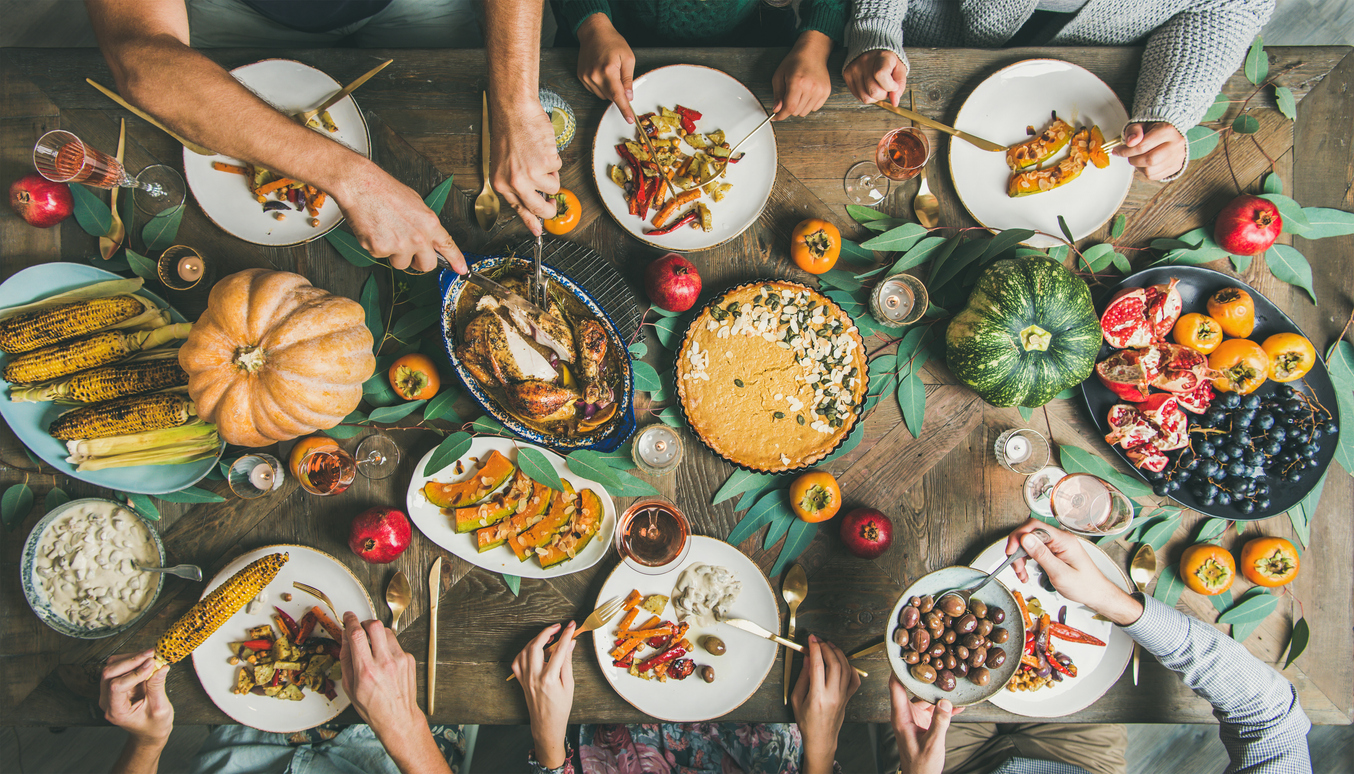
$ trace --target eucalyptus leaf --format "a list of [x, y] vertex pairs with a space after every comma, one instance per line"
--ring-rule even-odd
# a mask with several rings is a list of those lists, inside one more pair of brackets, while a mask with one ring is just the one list
[[1243, 113], [1235, 118], [1232, 125], [1233, 131], [1239, 134], [1252, 134], [1258, 131], [1260, 127], [1258, 119], [1249, 114]]
[[1259, 197], [1274, 203], [1278, 209], [1282, 220], [1282, 230], [1286, 233], [1301, 235], [1312, 228], [1306, 216], [1301, 205], [1293, 199], [1280, 193], [1264, 193]]
[[848, 261], [860, 261], [868, 263], [872, 263], [875, 259], [874, 252], [864, 248], [856, 242], [844, 238], [841, 243], [841, 248], [840, 257]]
[[1251, 45], [1244, 62], [1244, 72], [1248, 80], [1255, 85], [1261, 85], [1265, 80], [1269, 71], [1268, 58], [1263, 48], [1263, 39], [1262, 35], [1257, 35]]
[[454, 174], [437, 185], [424, 199], [425, 204], [436, 214], [440, 216], [453, 183]]
[[947, 242], [947, 238], [936, 236], [928, 236], [918, 242], [895, 261], [888, 271], [888, 275], [900, 273], [920, 265], [930, 259], [939, 247]]
[[1290, 120], [1296, 120], [1296, 102], [1292, 91], [1289, 87], [1275, 86], [1275, 97], [1278, 109], [1284, 116]]
[[912, 247], [928, 233], [926, 228], [916, 223], [906, 223], [861, 243], [861, 248], [877, 251], [905, 251]]
[[473, 438], [466, 432], [456, 432], [445, 437], [433, 451], [423, 469], [422, 476], [431, 477], [447, 467], [460, 458], [469, 450], [473, 442]]
[[31, 488], [25, 483], [11, 485], [0, 497], [0, 519], [7, 530], [11, 530], [20, 525], [32, 509], [36, 498]]
[[131, 267], [125, 257], [115, 257], [105, 260], [98, 256], [95, 256], [89, 260], [91, 264], [108, 271], [118, 273], [131, 271]]
[[1216, 148], [1219, 142], [1220, 136], [1218, 131], [1204, 126], [1195, 126], [1187, 131], [1185, 136], [1188, 144], [1188, 160], [1196, 160], [1206, 157]]
[[642, 341], [637, 341], [629, 345], [628, 351], [633, 358], [642, 358], [648, 353], [648, 347], [646, 343]]
[[1002, 230], [986, 241], [986, 248], [981, 259], [985, 262], [1018, 245], [1033, 236], [1036, 232], [1031, 229], [1011, 228]]
[[424, 420], [441, 419], [453, 423], [460, 423], [460, 418], [452, 406], [460, 394], [451, 386], [444, 386], [441, 392], [429, 401], [424, 410]]
[[369, 420], [371, 423], [392, 424], [397, 422], [427, 403], [427, 400], [415, 400], [399, 405], [376, 408], [371, 412]]
[[1293, 628], [1287, 648], [1287, 658], [1282, 669], [1288, 669], [1305, 650], [1310, 640], [1310, 629], [1304, 617], [1298, 619]]
[[581, 449], [570, 453], [565, 457], [567, 467], [574, 473], [585, 478], [596, 481], [609, 490], [619, 488], [620, 484], [617, 478], [621, 473], [615, 470], [601, 454], [590, 450]]
[[1313, 288], [1313, 279], [1311, 267], [1306, 258], [1290, 245], [1274, 244], [1264, 255], [1271, 272], [1276, 278], [1305, 290], [1315, 306], [1318, 302]]
[[1354, 234], [1354, 213], [1346, 212], [1338, 209], [1315, 207], [1306, 207], [1302, 210], [1310, 225], [1310, 229], [1301, 235], [1306, 239], [1316, 239], [1343, 235]]
[[157, 272], [156, 263], [148, 258], [133, 251], [130, 248], [125, 250], [125, 254], [129, 267], [137, 276], [149, 281], [157, 279]]
[[383, 341], [384, 329], [384, 323], [380, 308], [379, 287], [376, 276], [372, 273], [364, 283], [360, 292], [359, 302], [364, 312], [366, 326], [372, 334], [375, 348], [378, 352]]
[[1033, 409], [1025, 406], [1017, 406], [1018, 411], [1023, 420], [1027, 423], [1031, 421], [1033, 414]]
[[662, 308], [656, 305], [650, 305], [649, 310], [654, 312], [661, 317], [676, 317], [683, 313], [680, 312], [670, 311]]
[[439, 307], [421, 307], [412, 309], [400, 317], [391, 327], [390, 336], [402, 342], [407, 342], [439, 320], [441, 311]]
[[504, 426], [491, 416], [483, 415], [473, 420], [470, 424], [470, 428], [477, 433], [504, 436], [509, 436], [510, 432]]
[[858, 223], [863, 224], [878, 220], [890, 218], [891, 216], [876, 209], [866, 206], [850, 204], [845, 206], [847, 213]]
[[1068, 472], [1087, 472], [1109, 481], [1130, 498], [1151, 497], [1151, 489], [1146, 484], [1135, 478], [1121, 473], [1102, 458], [1075, 446], [1060, 444], [1059, 453], [1063, 468]]
[[1103, 271], [1111, 265], [1115, 250], [1113, 245], [1105, 243], [1090, 246], [1082, 252], [1082, 256], [1090, 270], [1094, 272]]
[[1154, 551], [1160, 552], [1170, 540], [1180, 525], [1180, 517], [1176, 516], [1165, 520], [1143, 534], [1141, 542], [1151, 545]]
[[1126, 229], [1126, 224], [1127, 220], [1125, 215], [1121, 213], [1115, 216], [1111, 228], [1111, 238], [1117, 239], [1123, 234]]
[[112, 214], [109, 205], [97, 197], [90, 189], [83, 185], [75, 184], [68, 186], [73, 198], [73, 209], [77, 222], [84, 231], [94, 237], [102, 237], [108, 234], [112, 226]]
[[157, 498], [165, 502], [176, 503], [213, 503], [224, 502], [226, 498], [208, 490], [196, 486], [192, 486], [178, 491], [156, 495]]
[[1283, 194], [1283, 185], [1282, 180], [1276, 172], [1270, 172], [1262, 179], [1262, 192], [1270, 194]]
[[676, 317], [664, 317], [653, 322], [657, 337], [664, 347], [670, 350], [674, 349], [679, 340], [681, 329], [685, 327], [680, 323]]
[[361, 246], [353, 235], [341, 229], [335, 228], [325, 234], [325, 238], [337, 251], [342, 257], [354, 266], [364, 267], [380, 263], [370, 253]]
[[45, 510], [49, 511], [53, 510], [63, 504], [70, 501], [70, 497], [63, 489], [54, 487], [47, 492], [44, 501]]
[[174, 245], [181, 222], [185, 207], [178, 205], [157, 214], [152, 217], [142, 229], [142, 240], [148, 252], [159, 253]]
[[926, 400], [925, 387], [917, 373], [913, 372], [900, 379], [896, 394], [903, 418], [907, 428], [914, 438], [919, 438], [923, 425]]
[[1238, 274], [1244, 274], [1249, 268], [1253, 260], [1253, 256], [1249, 256], [1229, 255], [1234, 271]]
[[377, 407], [384, 407], [393, 406], [401, 402], [402, 398], [397, 394], [389, 384], [385, 370], [379, 370], [363, 384], [363, 399], [371, 405]]
[[824, 283], [828, 285], [850, 291], [862, 288], [862, 283], [858, 280], [849, 272], [839, 269], [833, 269], [818, 275], [820, 284]]
[[529, 477], [536, 482], [555, 490], [563, 490], [563, 484], [552, 464], [538, 449], [528, 446], [520, 446], [518, 450], [517, 462], [520, 469]]
[[501, 577], [506, 587], [516, 596], [520, 595], [521, 577], [506, 574], [502, 574]]
[[1217, 619], [1217, 623], [1231, 625], [1253, 621], [1262, 621], [1278, 606], [1279, 598], [1263, 590], [1258, 593], [1248, 593], [1246, 597], [1231, 607]]
[[1057, 216], [1060, 229], [1067, 240], [1068, 244], [1074, 244], [1076, 241], [1065, 219], [1061, 214]]
[[636, 497], [659, 496], [660, 494], [650, 483], [630, 473], [617, 474], [618, 488], [610, 493], [613, 497]]
[[1063, 263], [1068, 257], [1070, 250], [1069, 246], [1061, 243], [1051, 248], [1047, 251], [1047, 257], [1059, 263]]
[[332, 428], [324, 429], [323, 432], [332, 438], [341, 440], [353, 438], [364, 431], [364, 428], [340, 424]]
[[1111, 261], [1115, 267], [1122, 273], [1126, 275], [1132, 273], [1132, 267], [1127, 257], [1118, 251], [1115, 251], [1110, 254]]
[[1195, 543], [1212, 542], [1225, 532], [1231, 522], [1229, 520], [1221, 518], [1211, 518], [1202, 523], [1194, 541]]
[[770, 572], [770, 577], [778, 577], [789, 564], [795, 561], [812, 542], [818, 533], [821, 523], [815, 522], [807, 522], [796, 519], [789, 529], [780, 553]]
[[646, 392], [650, 392], [662, 389], [662, 383], [657, 372], [654, 367], [643, 361], [636, 361], [631, 364], [634, 381], [634, 389]]
[[934, 278], [950, 256], [954, 253], [962, 240], [960, 236], [956, 235], [948, 238], [942, 245], [937, 248], [931, 256], [931, 265], [930, 274], [927, 281], [928, 286], [934, 288]]
[[864, 433], [864, 423], [858, 419], [854, 428], [834, 451], [822, 460], [822, 464], [834, 461], [849, 454], [857, 448], [863, 439]]
[[904, 218], [886, 218], [863, 224], [865, 228], [876, 233], [880, 233], [891, 230], [910, 222]]
[[1152, 596], [1169, 607], [1174, 607], [1185, 587], [1174, 565], [1168, 565], [1162, 571], [1157, 581]]
[[1214, 101], [1201, 118], [1201, 122], [1215, 121], [1221, 118], [1227, 111], [1230, 106], [1231, 102], [1227, 95], [1221, 93], [1216, 96]]
[[127, 495], [130, 506], [134, 509], [144, 518], [155, 521], [159, 521], [161, 517], [158, 509], [149, 496], [142, 494], [132, 493]]
[[1208, 600], [1219, 613], [1224, 613], [1232, 607], [1233, 603], [1233, 592], [1229, 590], [1216, 595], [1207, 596]]
[[669, 406], [661, 411], [658, 416], [661, 422], [671, 427], [678, 428], [684, 427], [685, 423], [678, 407], [674, 406]]
[[940, 288], [944, 286], [967, 269], [985, 253], [991, 240], [971, 239], [957, 247], [943, 267], [937, 267], [928, 281], [928, 287]]
[[1324, 489], [1328, 473], [1324, 473], [1308, 494], [1296, 505], [1288, 511], [1289, 518], [1298, 539], [1305, 549], [1310, 544], [1310, 532], [1311, 522], [1315, 518], [1318, 505]]

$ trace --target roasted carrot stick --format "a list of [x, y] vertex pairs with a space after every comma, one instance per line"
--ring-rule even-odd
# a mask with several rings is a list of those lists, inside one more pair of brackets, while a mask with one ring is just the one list
[[214, 170], [243, 175], [248, 175], [247, 171], [244, 166], [228, 164], [228, 163], [216, 161], [211, 164]]
[[257, 194], [264, 195], [271, 193], [285, 187], [295, 184], [297, 181], [284, 177], [278, 179], [259, 187], [256, 191]]

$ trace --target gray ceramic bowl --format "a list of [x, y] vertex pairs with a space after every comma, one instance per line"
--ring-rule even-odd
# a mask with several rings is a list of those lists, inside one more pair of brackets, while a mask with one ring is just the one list
[[59, 516], [68, 510], [87, 503], [105, 503], [110, 504], [143, 521], [157, 552], [159, 566], [165, 566], [165, 549], [158, 533], [151, 524], [123, 504], [100, 498], [86, 498], [70, 501], [54, 509], [38, 522], [30, 533], [23, 550], [21, 562], [21, 584], [27, 601], [38, 618], [58, 633], [75, 638], [91, 640], [112, 636], [132, 627], [152, 610], [163, 588], [165, 574], [154, 573], [155, 583], [151, 597], [139, 613], [120, 625], [101, 628], [86, 628], [73, 624], [53, 611], [47, 600], [40, 590], [34, 574], [37, 549], [42, 535], [50, 524]]
[[910, 667], [902, 658], [903, 649], [893, 642], [894, 631], [899, 627], [899, 614], [912, 596], [932, 595], [937, 597], [945, 591], [969, 587], [987, 574], [969, 567], [953, 566], [935, 571], [917, 580], [903, 592], [892, 610], [886, 632], [888, 658], [894, 672], [910, 693], [932, 703], [944, 697], [956, 706], [966, 706], [982, 702], [1004, 688], [1020, 664], [1020, 654], [1025, 638], [1025, 628], [1015, 600], [1009, 589], [998, 580], [992, 580], [973, 597], [988, 605], [1001, 607], [1007, 616], [1001, 625], [1009, 631], [1010, 636], [1006, 644], [1000, 646], [1008, 656], [1002, 667], [991, 670], [991, 679], [985, 687], [958, 676], [955, 690], [948, 692], [914, 678], [909, 671]]

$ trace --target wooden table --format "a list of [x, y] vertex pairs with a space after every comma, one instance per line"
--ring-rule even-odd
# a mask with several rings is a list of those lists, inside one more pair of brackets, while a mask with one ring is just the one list
[[[828, 467], [840, 480], [849, 503], [879, 507], [895, 520], [895, 546], [877, 561], [856, 560], [827, 529], [802, 557], [811, 582], [800, 625], [851, 650], [879, 638], [896, 595], [908, 581], [936, 568], [967, 561], [1026, 517], [1017, 476], [995, 465], [990, 444], [1001, 431], [1024, 424], [1016, 410], [990, 408], [933, 360], [926, 370], [928, 409], [922, 438], [913, 441], [893, 400], [883, 400], [865, 422], [866, 442]], [[444, 220], [462, 245], [480, 248], [516, 243], [525, 229], [505, 217], [488, 239], [467, 217], [478, 178], [479, 95], [486, 82], [482, 51], [389, 51], [397, 61], [356, 95], [370, 119], [377, 161], [422, 193], [451, 173], [458, 177]], [[451, 557], [442, 609], [437, 722], [523, 723], [528, 719], [519, 687], [504, 683], [508, 663], [529, 638], [551, 621], [584, 617], [615, 557], [596, 567], [549, 582], [524, 580], [516, 597], [498, 577]], [[172, 562], [196, 562], [211, 576], [239, 552], [270, 543], [299, 542], [328, 551], [353, 568], [377, 600], [395, 569], [404, 569], [419, 590], [438, 548], [422, 537], [392, 566], [365, 566], [344, 547], [350, 517], [372, 504], [400, 504], [415, 461], [438, 440], [427, 430], [396, 430], [406, 452], [397, 476], [358, 483], [333, 499], [308, 496], [289, 481], [282, 492], [264, 499], [192, 507], [160, 503], [161, 528]], [[836, 78], [834, 92], [822, 112], [776, 125], [781, 165], [770, 203], [760, 220], [737, 240], [694, 257], [709, 289], [768, 274], [807, 279], [787, 259], [788, 231], [806, 215], [831, 217], [849, 237], [863, 235], [844, 213], [841, 176], [852, 162], [871, 157], [877, 140], [897, 120], [880, 110], [859, 106]], [[91, 702], [99, 663], [110, 653], [146, 648], [199, 594], [199, 586], [171, 578], [153, 614], [134, 632], [94, 643], [65, 639], [43, 626], [29, 610], [16, 580], [22, 539], [43, 511], [37, 507], [9, 537], [0, 559], [0, 724], [70, 725], [103, 722]], [[1241, 187], [1255, 188], [1271, 157], [1290, 193], [1306, 205], [1353, 209], [1354, 60], [1348, 48], [1270, 48], [1271, 66], [1301, 101], [1296, 126], [1272, 110], [1259, 110], [1258, 144], [1237, 141], [1230, 152]], [[118, 118], [128, 118], [128, 167], [179, 162], [180, 146], [85, 85], [84, 77], [113, 83], [98, 51], [9, 49], [0, 54], [0, 180], [10, 181], [31, 170], [31, 146], [47, 129], [68, 128], [102, 149], [115, 147]], [[1354, 709], [1351, 618], [1354, 608], [1353, 481], [1333, 467], [1294, 591], [1305, 603], [1313, 643], [1286, 675], [1297, 685], [1306, 714], [1319, 723], [1349, 723]], [[951, 120], [969, 90], [995, 69], [1026, 57], [1052, 55], [1087, 66], [1130, 104], [1141, 51], [1137, 48], [911, 52], [918, 110]], [[591, 135], [606, 104], [586, 93], [574, 76], [574, 52], [555, 49], [542, 58], [542, 82], [565, 96], [578, 112], [580, 135], [564, 153], [563, 182], [583, 198], [584, 224], [572, 235], [612, 259], [632, 282], [657, 252], [629, 238], [603, 213], [587, 170]], [[1129, 226], [1120, 244], [1136, 246], [1205, 224], [1236, 192], [1220, 151], [1170, 185], [1136, 181], [1124, 207]], [[178, 237], [233, 270], [261, 266], [301, 272], [323, 288], [355, 298], [369, 271], [348, 264], [323, 240], [287, 250], [256, 247], [226, 236], [191, 205]], [[1348, 268], [1351, 237], [1301, 244], [1313, 267], [1323, 305], [1318, 308], [1255, 262], [1245, 277], [1291, 314], [1324, 351], [1350, 314], [1354, 277]], [[1136, 689], [1126, 675], [1105, 697], [1070, 721], [1213, 722], [1209, 706], [1149, 656]], [[651, 481], [693, 518], [698, 532], [723, 537], [737, 521], [729, 501], [712, 507], [709, 500], [733, 469], [691, 441], [687, 461], [675, 475]], [[6, 209], [0, 215], [3, 274], [54, 260], [86, 261], [97, 247], [72, 219], [51, 230], [30, 229]], [[780, 50], [639, 50], [638, 70], [685, 61], [720, 67], [749, 85], [767, 105]], [[574, 721], [639, 721], [641, 716], [612, 692], [590, 655], [577, 657]], [[226, 68], [281, 54], [315, 65], [345, 82], [387, 54], [342, 49], [315, 51], [209, 51]], [[6, 428], [0, 448], [0, 487], [27, 480], [39, 497], [56, 484], [75, 497], [109, 493], [38, 469]], [[1058, 400], [1034, 415], [1034, 427], [1113, 460], [1078, 403]], [[170, 674], [170, 690], [179, 723], [225, 723], [185, 661]], [[888, 720], [887, 663], [882, 653], [860, 663], [872, 673], [847, 711], [852, 721]], [[760, 690], [729, 719], [787, 721], [778, 663]], [[1274, 664], [1292, 625], [1285, 606], [1248, 639], [1250, 651]], [[939, 164], [931, 182], [940, 198], [942, 224], [971, 225]], [[422, 660], [427, 636], [426, 597], [419, 592], [402, 643]], [[1226, 535], [1226, 546], [1262, 533], [1292, 536], [1288, 519], [1280, 517]], [[1189, 512], [1163, 557], [1175, 562], [1201, 516]], [[883, 209], [906, 216], [916, 182], [897, 186]], [[1179, 606], [1206, 621], [1217, 615], [1207, 601], [1187, 591]], [[960, 721], [1014, 720], [986, 703], [968, 710]], [[775, 561], [756, 536], [741, 547], [766, 569]], [[200, 293], [173, 296], [190, 320], [204, 308]], [[1239, 72], [1225, 88], [1236, 99], [1252, 90]], [[222, 481], [203, 484], [229, 495]], [[1126, 563], [1125, 545], [1110, 550]], [[388, 294], [388, 272], [376, 270]], [[476, 413], [463, 401], [462, 417]]]

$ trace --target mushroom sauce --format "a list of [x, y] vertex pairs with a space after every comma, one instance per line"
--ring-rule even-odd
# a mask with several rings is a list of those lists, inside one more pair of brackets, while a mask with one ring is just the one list
[[135, 569], [134, 565], [155, 566], [160, 561], [157, 549], [143, 521], [112, 502], [89, 502], [70, 508], [50, 523], [41, 536], [34, 561], [35, 585], [56, 615], [78, 627], [96, 629], [118, 626], [132, 619], [150, 602], [157, 584], [153, 574]]

